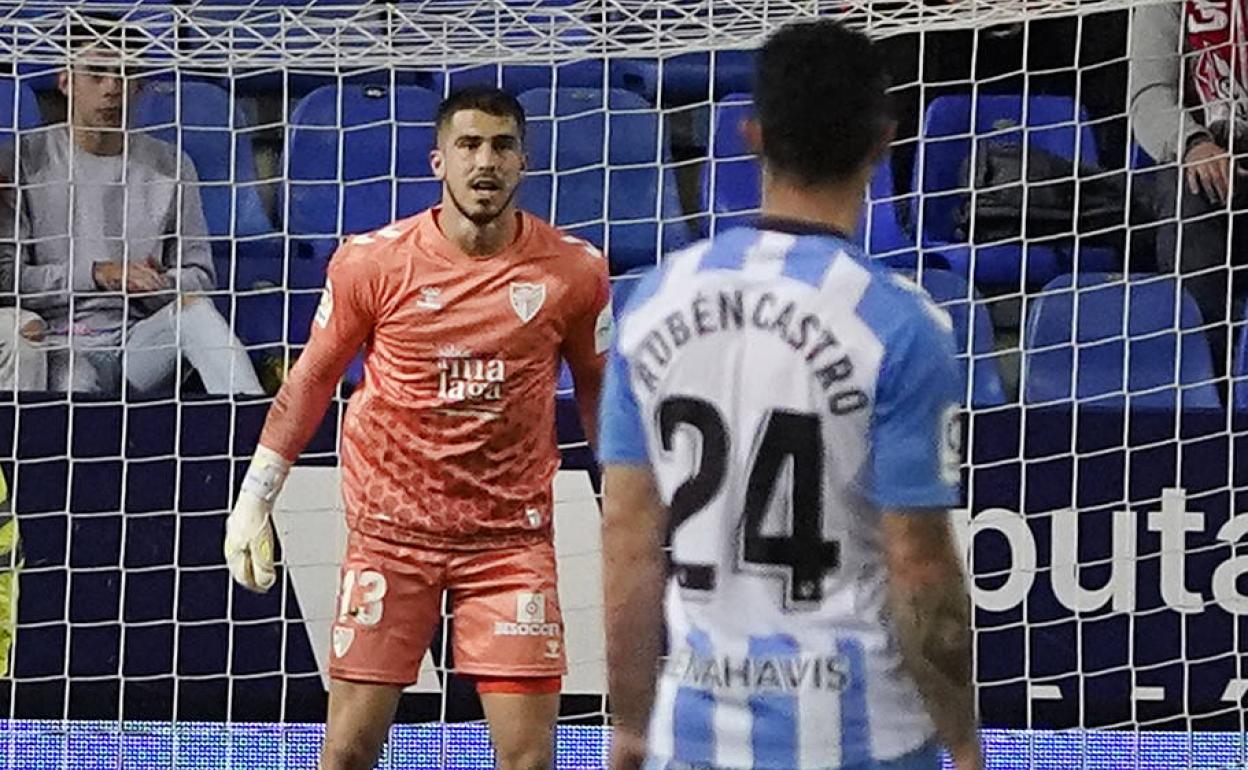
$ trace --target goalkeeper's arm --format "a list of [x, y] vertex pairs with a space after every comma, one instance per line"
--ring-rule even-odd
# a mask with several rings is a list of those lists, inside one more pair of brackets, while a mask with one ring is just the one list
[[291, 466], [319, 427], [345, 370], [373, 329], [371, 306], [375, 294], [373, 262], [354, 258], [346, 246], [331, 262], [325, 290], [315, 318], [309, 343], [280, 390], [266, 420], [260, 440], [227, 523], [224, 545], [225, 557], [233, 578], [248, 590], [265, 592], [275, 581], [272, 527], [268, 518]]

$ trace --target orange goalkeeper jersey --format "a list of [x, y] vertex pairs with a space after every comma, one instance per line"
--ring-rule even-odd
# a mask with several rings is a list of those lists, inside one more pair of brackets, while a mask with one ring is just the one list
[[517, 239], [503, 251], [482, 259], [468, 256], [440, 232], [435, 209], [345, 242], [329, 263], [327, 282], [308, 345], [271, 412], [260, 442], [293, 460], [310, 436], [307, 412], [297, 404], [330, 379], [330, 394], [343, 368], [362, 344], [366, 349], [364, 381], [351, 398], [344, 417], [340, 448], [348, 527], [392, 541], [462, 549], [492, 548], [551, 536], [552, 484], [560, 457], [556, 441], [554, 396], [561, 357], [567, 359], [579, 383], [589, 382], [596, 401], [611, 319], [606, 261], [597, 249], [527, 214], [521, 214]]

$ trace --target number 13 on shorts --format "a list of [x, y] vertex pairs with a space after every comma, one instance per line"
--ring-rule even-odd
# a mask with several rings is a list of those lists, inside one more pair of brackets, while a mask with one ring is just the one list
[[384, 611], [383, 601], [387, 590], [387, 581], [382, 574], [374, 570], [345, 569], [342, 573], [339, 595], [338, 612], [332, 635], [333, 652], [336, 658], [343, 658], [354, 644], [357, 627], [369, 628], [375, 626], [381, 621]]
[[[338, 623], [346, 623], [352, 617], [357, 624], [364, 626], [375, 626], [381, 619], [384, 611], [383, 602], [387, 588], [386, 578], [377, 571], [348, 569], [344, 571], [340, 591]], [[354, 593], [358, 585], [359, 594]]]

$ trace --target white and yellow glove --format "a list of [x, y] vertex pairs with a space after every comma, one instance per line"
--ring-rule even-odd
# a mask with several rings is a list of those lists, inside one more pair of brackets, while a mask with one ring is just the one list
[[227, 520], [224, 544], [224, 555], [233, 579], [245, 588], [258, 593], [266, 592], [275, 582], [274, 557], [274, 537], [270, 519], [272, 508], [289, 471], [290, 463], [277, 453], [263, 446], [258, 446], [241, 487], [236, 503]]

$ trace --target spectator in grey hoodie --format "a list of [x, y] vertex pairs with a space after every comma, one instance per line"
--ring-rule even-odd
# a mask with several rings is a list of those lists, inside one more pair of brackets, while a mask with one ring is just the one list
[[1245, 43], [1243, 26], [1248, 0], [1187, 1], [1135, 8], [1132, 18], [1129, 109], [1135, 138], [1148, 155], [1162, 164], [1175, 164], [1157, 173], [1157, 201], [1160, 217], [1172, 219], [1157, 231], [1157, 259], [1162, 272], [1179, 271], [1184, 288], [1195, 298], [1207, 326], [1216, 371], [1224, 376], [1231, 344], [1228, 314], [1242, 288], [1231, 281], [1234, 266], [1245, 264], [1248, 224], [1241, 213], [1248, 210], [1248, 184], [1242, 159], [1248, 152], [1248, 93], [1245, 89], [1248, 76], [1238, 59]]
[[16, 194], [0, 195], [0, 291], [15, 284], [22, 312], [36, 311], [46, 324], [48, 389], [117, 394], [124, 383], [137, 395], [164, 393], [173, 387], [183, 357], [196, 369], [209, 393], [263, 393], [251, 363], [226, 321], [202, 293], [215, 289], [214, 270], [193, 162], [171, 144], [124, 130], [129, 103], [137, 94], [137, 80], [125, 72], [125, 28], [114, 22], [94, 21], [71, 30], [76, 52], [68, 70], [60, 74], [59, 87], [68, 100], [68, 126], [54, 126], [20, 136], [17, 152], [0, 153], [0, 178], [17, 180]]

